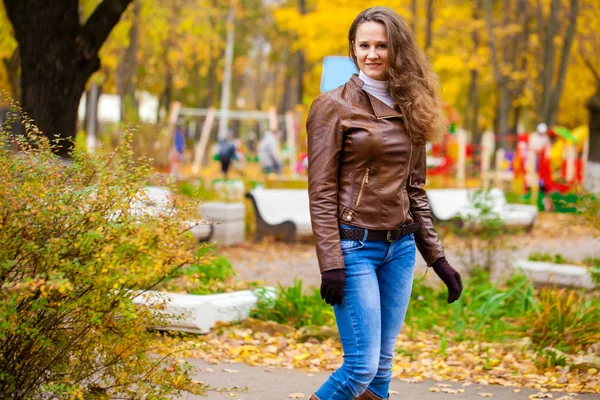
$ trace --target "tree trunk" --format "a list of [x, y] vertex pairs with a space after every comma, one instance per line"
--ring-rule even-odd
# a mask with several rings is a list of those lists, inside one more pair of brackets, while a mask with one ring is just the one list
[[560, 99], [564, 86], [564, 82], [569, 59], [569, 57], [576, 29], [577, 17], [579, 10], [579, 5], [578, 0], [571, 0], [571, 7], [569, 19], [569, 24], [566, 37], [563, 46], [556, 85], [551, 95], [549, 113], [546, 117], [547, 121], [552, 125], [555, 124]]
[[417, 34], [417, 24], [418, 14], [417, 0], [411, 0], [411, 15], [412, 13], [411, 22], [411, 28], [416, 38]]
[[[478, 108], [479, 104], [478, 81], [478, 70], [476, 66], [470, 70], [470, 83], [468, 109], [471, 111], [467, 112], [470, 128], [473, 139], [475, 143], [480, 143], [480, 138], [478, 130]], [[477, 54], [480, 42], [479, 30], [474, 29], [472, 34], [473, 46], [473, 57]], [[473, 10], [473, 20], [478, 21], [481, 17], [480, 11], [482, 7], [482, 0], [475, 0]]]
[[117, 70], [117, 81], [118, 93], [121, 99], [120, 116], [121, 121], [125, 120], [126, 112], [126, 106], [130, 100], [135, 108], [135, 95], [134, 97], [135, 86], [132, 81], [136, 71], [137, 65], [137, 52], [139, 40], [139, 25], [141, 6], [140, 2], [135, 2], [133, 10], [133, 22], [129, 32], [129, 44], [124, 53], [122, 61]]
[[[102, 93], [103, 85], [98, 85], [96, 91], [90, 89], [86, 91], [86, 111], [84, 121], [84, 127], [88, 128], [89, 124], [89, 120], [90, 116], [95, 116], [94, 126], [96, 134], [98, 131], [98, 127], [97, 112], [99, 99]], [[92, 97], [95, 91], [96, 96], [95, 101], [92, 101]], [[96, 110], [91, 110], [93, 104], [95, 106]]]
[[[508, 131], [509, 123], [508, 119], [509, 115], [510, 99], [508, 87], [508, 79], [500, 67], [500, 62], [498, 59], [498, 49], [496, 36], [493, 27], [492, 0], [485, 0], [485, 16], [488, 33], [490, 50], [491, 54], [493, 71], [497, 84], [498, 98], [496, 121], [496, 130], [499, 135], [508, 135]], [[499, 147], [507, 149], [510, 148], [510, 141], [505, 139], [499, 142]]]
[[427, 0], [427, 13], [426, 28], [426, 32], [425, 49], [426, 51], [431, 47], [432, 43], [432, 27], [434, 16], [434, 0]]
[[[599, 80], [596, 93], [589, 99], [586, 105], [589, 111], [589, 155], [588, 160], [596, 163], [600, 163], [600, 82]], [[596, 178], [600, 179], [600, 176]]]
[[555, 50], [554, 37], [558, 28], [558, 22], [557, 17], [560, 0], [552, 0], [550, 8], [550, 13], [545, 32], [543, 68], [542, 73], [543, 78], [542, 85], [542, 108], [541, 121], [550, 124], [549, 118], [551, 106], [552, 86], [554, 71], [554, 66]]
[[[297, 80], [296, 87], [297, 91], [296, 104], [303, 104], [303, 95], [304, 89], [303, 80], [303, 76], [305, 68], [305, 58], [303, 50], [298, 50], [296, 54], [296, 66]], [[306, 14], [306, 0], [298, 0], [298, 5], [299, 11], [302, 16]], [[284, 112], [287, 110], [283, 109], [282, 111]]]
[[45, 0], [4, 0], [6, 11], [14, 29], [15, 37], [18, 43], [21, 61], [21, 91], [23, 108], [45, 135], [52, 139], [56, 137], [65, 139], [55, 151], [61, 156], [68, 158], [76, 132], [77, 111], [81, 95], [91, 74], [99, 69], [100, 65], [98, 54], [100, 48], [132, 0], [103, 0], [82, 27], [79, 22], [79, 0], [65, 0], [58, 2], [49, 2]]
[[511, 126], [510, 131], [518, 134], [519, 120], [521, 116], [522, 107], [519, 105], [520, 106], [516, 106], [513, 110], [513, 120]]
[[13, 52], [10, 58], [3, 60], [7, 74], [8, 79], [10, 87], [12, 97], [16, 100], [20, 102], [21, 101], [20, 92], [20, 78], [19, 74], [20, 60], [20, 55], [18, 47]]

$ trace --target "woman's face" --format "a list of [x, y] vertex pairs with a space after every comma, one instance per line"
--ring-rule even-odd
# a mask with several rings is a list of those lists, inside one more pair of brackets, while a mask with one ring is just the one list
[[389, 66], [388, 49], [388, 40], [386, 30], [384, 25], [380, 23], [372, 21], [368, 21], [360, 24], [357, 29], [353, 46], [355, 56], [356, 56], [359, 69], [370, 78], [378, 80], [387, 80], [387, 71]]

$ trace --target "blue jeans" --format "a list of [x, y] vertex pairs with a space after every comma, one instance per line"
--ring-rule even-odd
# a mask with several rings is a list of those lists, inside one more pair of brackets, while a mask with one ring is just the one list
[[380, 398], [388, 398], [388, 391], [392, 376], [392, 359], [395, 352], [395, 344], [401, 329], [410, 299], [415, 261], [415, 247], [414, 234], [409, 234], [392, 243], [384, 241], [363, 241], [341, 240], [341, 246], [344, 257], [346, 280], [342, 305], [334, 306], [334, 310], [344, 353], [344, 360], [342, 366], [332, 374], [315, 394], [321, 400], [351, 400], [368, 390]]

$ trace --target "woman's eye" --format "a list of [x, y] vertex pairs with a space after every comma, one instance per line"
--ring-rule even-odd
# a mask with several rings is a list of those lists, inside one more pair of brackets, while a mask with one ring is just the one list
[[385, 49], [387, 46], [384, 44], [379, 45], [380, 48]]
[[361, 44], [360, 47], [362, 48], [366, 48], [369, 47], [365, 44]]

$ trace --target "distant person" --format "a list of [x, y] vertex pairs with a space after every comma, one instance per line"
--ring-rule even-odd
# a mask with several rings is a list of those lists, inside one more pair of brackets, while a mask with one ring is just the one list
[[179, 174], [179, 167], [184, 158], [185, 144], [185, 138], [181, 126], [177, 126], [174, 132], [173, 139], [173, 144], [169, 152], [169, 159], [171, 166], [171, 174], [177, 178]]
[[247, 133], [246, 138], [246, 147], [248, 156], [252, 158], [256, 154], [257, 146], [257, 137], [255, 132], [251, 131]]
[[258, 153], [259, 161], [266, 175], [272, 172], [279, 174], [281, 170], [281, 160], [279, 146], [280, 146], [279, 139], [280, 135], [279, 131], [271, 132], [273, 131], [267, 130], [258, 145]]
[[224, 138], [219, 141], [219, 156], [221, 168], [221, 172], [223, 173], [224, 179], [227, 179], [228, 172], [232, 162], [236, 159], [236, 148], [231, 134], [229, 134]]

